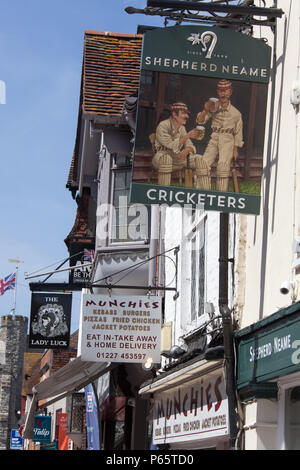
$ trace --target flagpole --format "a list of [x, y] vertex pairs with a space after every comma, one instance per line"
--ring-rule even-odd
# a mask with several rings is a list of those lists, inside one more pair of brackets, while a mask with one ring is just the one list
[[15, 315], [16, 309], [17, 290], [18, 270], [19, 268], [18, 264], [22, 262], [22, 261], [15, 259], [14, 260], [10, 259], [8, 261], [12, 263], [16, 263], [16, 273], [14, 295], [14, 301], [13, 308], [11, 310], [12, 314]]
[[18, 264], [16, 267], [16, 278], [14, 294], [14, 305], [12, 310], [13, 314], [14, 316], [16, 312], [16, 305], [17, 291], [17, 287], [18, 271]]

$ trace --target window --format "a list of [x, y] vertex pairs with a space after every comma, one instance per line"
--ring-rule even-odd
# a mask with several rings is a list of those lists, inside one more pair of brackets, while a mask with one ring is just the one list
[[148, 208], [141, 204], [133, 204], [129, 203], [129, 196], [131, 176], [131, 166], [130, 157], [126, 155], [115, 154], [113, 157], [112, 176], [112, 193], [111, 200], [112, 202], [110, 222], [110, 239], [111, 243], [144, 242], [148, 240], [148, 221], [149, 215]]
[[188, 322], [196, 325], [201, 324], [204, 320], [205, 286], [205, 231], [206, 227], [205, 224], [206, 216], [202, 210], [198, 209], [186, 209], [184, 212], [184, 245], [183, 249], [185, 250], [184, 261], [184, 268], [185, 274], [184, 278], [188, 280], [189, 290], [188, 294], [189, 299], [185, 299], [186, 305], [190, 305], [190, 313]]
[[199, 232], [192, 238], [191, 243], [191, 247], [192, 247], [190, 255], [191, 257], [191, 320], [194, 321], [199, 317], [204, 314], [204, 273], [205, 263], [204, 265], [205, 255], [204, 224], [202, 224]]
[[287, 428], [286, 432], [287, 450], [300, 450], [300, 436], [299, 432], [300, 428], [300, 386], [295, 387], [287, 390]]
[[278, 381], [278, 388], [279, 392], [278, 397], [277, 432], [277, 450], [300, 450], [300, 373], [297, 372], [292, 374], [280, 377]]

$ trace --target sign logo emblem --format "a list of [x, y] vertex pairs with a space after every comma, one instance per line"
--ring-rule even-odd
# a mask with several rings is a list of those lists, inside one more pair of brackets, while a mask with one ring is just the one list
[[205, 58], [210, 59], [211, 59], [213, 51], [214, 51], [217, 41], [217, 35], [213, 32], [209, 31], [205, 31], [200, 36], [200, 33], [191, 33], [190, 37], [187, 38], [188, 41], [192, 42], [192, 45], [202, 45], [202, 50], [203, 52], [207, 52]]

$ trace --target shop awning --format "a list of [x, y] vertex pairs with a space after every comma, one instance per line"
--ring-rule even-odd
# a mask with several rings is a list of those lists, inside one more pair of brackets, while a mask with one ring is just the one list
[[278, 387], [277, 382], [278, 378], [287, 375], [300, 371], [300, 364], [298, 359], [297, 342], [300, 337], [300, 301], [283, 308], [255, 323], [235, 332], [234, 334], [237, 345], [237, 355], [238, 359], [237, 368], [237, 388], [239, 395], [243, 401], [247, 401], [262, 398], [268, 399], [273, 398], [277, 399], [278, 395]]
[[200, 376], [207, 374], [221, 367], [224, 361], [220, 360], [213, 361], [199, 360], [199, 358], [195, 358], [195, 359], [185, 364], [180, 366], [177, 370], [167, 372], [156, 378], [143, 384], [140, 389], [139, 392], [140, 395], [145, 395], [154, 393], [158, 391], [162, 391], [171, 388]]
[[51, 404], [73, 393], [82, 389], [87, 385], [111, 370], [119, 364], [115, 363], [113, 364], [105, 362], [92, 362], [82, 361], [80, 356], [79, 356], [60, 369], [55, 373], [37, 385], [32, 389], [33, 395], [29, 412], [27, 416], [23, 433], [23, 438], [32, 439], [33, 437], [34, 418], [38, 408], [38, 403], [40, 400], [51, 399], [42, 404], [44, 409]]

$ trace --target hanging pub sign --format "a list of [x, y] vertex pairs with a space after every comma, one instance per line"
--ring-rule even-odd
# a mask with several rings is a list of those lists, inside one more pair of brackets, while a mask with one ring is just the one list
[[31, 303], [31, 316], [30, 321], [29, 344], [29, 348], [46, 349], [65, 349], [69, 347], [70, 333], [70, 325], [72, 302], [72, 294], [37, 293], [33, 293]]
[[94, 245], [90, 244], [82, 243], [71, 243], [69, 251], [70, 255], [70, 267], [75, 268], [71, 270], [70, 269], [69, 280], [70, 285], [79, 285], [83, 288], [88, 287], [91, 280], [92, 263], [94, 259]]
[[82, 294], [81, 321], [80, 337], [81, 341], [81, 357], [83, 361], [104, 362], [143, 363], [151, 364], [160, 362], [161, 315], [161, 297], [153, 296], [109, 296], [90, 294]]
[[131, 191], [131, 202], [201, 207], [206, 210], [252, 214], [259, 214], [268, 85], [270, 73], [271, 49], [264, 41], [227, 29], [194, 25], [158, 28], [145, 33], [143, 45]]
[[34, 436], [33, 441], [36, 442], [40, 442], [42, 443], [47, 442], [51, 442], [51, 428], [52, 418], [51, 416], [41, 415], [37, 415], [35, 416], [34, 425]]

